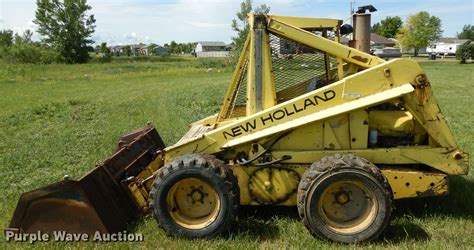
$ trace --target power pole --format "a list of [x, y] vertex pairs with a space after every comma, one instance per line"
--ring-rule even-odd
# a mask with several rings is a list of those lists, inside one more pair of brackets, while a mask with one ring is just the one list
[[[353, 19], [352, 17], [354, 13], [355, 0], [349, 0], [350, 4], [350, 23], [353, 28], [354, 26]], [[349, 40], [353, 40], [353, 34], [352, 32], [349, 36]]]

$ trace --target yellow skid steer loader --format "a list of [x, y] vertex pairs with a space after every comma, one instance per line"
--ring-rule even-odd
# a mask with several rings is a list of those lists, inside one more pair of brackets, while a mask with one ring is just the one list
[[27, 232], [64, 230], [70, 232], [118, 232], [124, 230], [130, 222], [149, 213], [153, 214], [161, 228], [169, 235], [180, 235], [192, 238], [214, 236], [224, 231], [235, 220], [240, 205], [263, 205], [296, 206], [302, 221], [312, 235], [325, 239], [349, 243], [365, 241], [376, 238], [390, 222], [393, 199], [443, 195], [448, 193], [447, 175], [467, 175], [469, 156], [459, 149], [438, 106], [425, 73], [415, 61], [402, 59], [388, 61], [340, 44], [342, 20], [262, 15], [249, 15], [251, 28], [219, 113], [191, 124], [188, 132], [174, 145], [166, 147], [155, 129], [150, 125], [122, 137], [113, 154], [78, 181], [68, 179], [21, 195], [8, 231]]

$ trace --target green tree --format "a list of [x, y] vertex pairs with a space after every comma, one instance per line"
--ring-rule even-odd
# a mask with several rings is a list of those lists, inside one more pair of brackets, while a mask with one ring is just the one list
[[380, 27], [380, 22], [376, 22], [378, 23], [373, 24], [371, 28], [371, 33], [377, 33], [377, 32]]
[[13, 35], [13, 31], [11, 30], [1, 30], [0, 33], [0, 47], [9, 47], [13, 45], [13, 40], [14, 36]]
[[19, 44], [32, 43], [32, 37], [33, 33], [29, 30], [27, 30], [22, 34], [24, 35], [15, 34], [14, 38], [15, 44]]
[[58, 54], [53, 50], [47, 46], [38, 42], [33, 42], [32, 37], [33, 33], [29, 30], [27, 30], [21, 35], [8, 32], [8, 38], [3, 39], [8, 46], [0, 46], [0, 57], [4, 58], [4, 60], [10, 63], [24, 63], [47, 64], [52, 63], [58, 60]]
[[414, 49], [414, 56], [418, 55], [419, 49], [426, 47], [430, 44], [438, 40], [442, 33], [441, 26], [441, 21], [438, 17], [434, 16], [430, 16], [429, 12], [422, 11], [410, 16], [409, 16], [406, 22], [403, 26], [399, 31], [397, 38], [403, 49]]
[[65, 63], [84, 63], [88, 61], [89, 57], [87, 46], [93, 42], [90, 38], [95, 28], [95, 19], [93, 15], [88, 15], [87, 12], [91, 10], [91, 6], [87, 5], [87, 0], [37, 0], [37, 9], [35, 13], [36, 18], [33, 22], [39, 26], [37, 32], [43, 36], [43, 42], [44, 42], [57, 50]]
[[186, 54], [187, 53], [192, 53], [195, 48], [197, 43], [189, 43], [188, 46]]
[[102, 42], [99, 48], [99, 53], [100, 53], [99, 57], [99, 61], [102, 62], [110, 62], [112, 58], [111, 59], [112, 55], [111, 50], [109, 49], [106, 42]]
[[[236, 36], [232, 37], [232, 42], [234, 46], [231, 55], [235, 62], [240, 55], [242, 49], [247, 38], [248, 33], [250, 28], [247, 18], [248, 14], [252, 12], [253, 8], [252, 0], [246, 0], [241, 3], [240, 7], [240, 11], [236, 13], [237, 19], [233, 19], [231, 26], [233, 31], [237, 32]], [[268, 14], [270, 11], [270, 7], [264, 4], [263, 4], [254, 9], [253, 13], [260, 14]]]
[[170, 42], [169, 47], [171, 53], [177, 53], [177, 44], [174, 40]]
[[102, 42], [99, 49], [99, 52], [102, 53], [107, 54], [105, 53], [110, 53], [110, 49], [107, 47], [107, 43], [106, 42]]
[[464, 25], [462, 30], [461, 33], [458, 33], [457, 36], [460, 39], [468, 39], [472, 41], [474, 41], [474, 25]]
[[180, 54], [183, 50], [184, 48], [182, 43], [177, 43], [176, 46], [175, 53]]
[[131, 50], [130, 45], [125, 45], [123, 48], [123, 53], [127, 55], [128, 56], [132, 55], [131, 54]]
[[372, 27], [372, 32], [376, 33], [382, 36], [389, 38], [394, 38], [402, 26], [402, 22], [401, 18], [397, 16], [393, 17], [388, 16], [390, 17], [387, 17], [379, 23], [374, 24]]
[[459, 62], [462, 64], [466, 63], [467, 59], [472, 58], [470, 59], [474, 58], [474, 43], [467, 42], [459, 47], [456, 52], [456, 58], [461, 61]]
[[155, 49], [156, 49], [158, 45], [153, 43], [152, 43], [147, 46], [148, 54], [149, 55], [154, 55], [155, 53]]

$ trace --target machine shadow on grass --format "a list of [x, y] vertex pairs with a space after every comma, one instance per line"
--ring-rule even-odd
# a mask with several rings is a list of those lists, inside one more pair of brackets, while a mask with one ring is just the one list
[[[297, 213], [297, 209], [292, 207], [267, 207], [257, 206], [253, 207], [249, 206], [243, 208], [240, 214], [237, 228], [238, 232], [232, 232], [235, 234], [243, 233], [254, 237], [259, 240], [267, 240], [281, 237], [278, 227], [274, 224], [273, 220], [275, 217], [284, 218], [298, 223], [302, 223]], [[425, 230], [421, 227], [408, 220], [404, 220], [400, 222], [392, 222], [384, 233], [376, 240], [372, 243], [399, 243], [407, 240], [414, 241], [424, 241], [429, 240], [429, 236]], [[403, 215], [394, 214], [393, 219]]]
[[407, 199], [398, 200], [394, 202], [394, 210], [392, 214], [393, 221], [377, 242], [397, 243], [408, 240], [417, 241], [425, 241], [430, 239], [429, 235], [422, 227], [413, 223], [410, 218], [428, 218], [441, 215], [456, 218], [474, 219], [474, 213], [471, 202], [474, 200], [474, 181], [458, 176], [449, 176], [450, 192], [447, 196]]
[[[443, 215], [458, 218], [474, 219], [474, 211], [471, 203], [474, 199], [474, 181], [458, 176], [449, 176], [450, 192], [447, 196], [396, 200], [394, 203], [394, 209], [392, 213], [392, 221], [383, 234], [376, 240], [372, 243], [379, 244], [385, 244], [383, 243], [395, 244], [407, 241], [426, 241], [430, 239], [429, 234], [420, 226], [414, 223], [411, 218], [429, 218], [435, 216]], [[283, 218], [292, 222], [301, 223], [297, 211], [296, 207], [272, 206], [241, 206], [238, 221], [231, 227], [228, 233], [220, 236], [229, 239], [240, 236], [246, 236], [260, 241], [281, 238], [279, 227], [275, 222], [275, 218]], [[141, 222], [137, 222], [129, 225], [129, 232], [134, 233]]]
[[397, 217], [405, 215], [409, 215], [420, 218], [427, 218], [440, 215], [446, 215], [455, 218], [474, 219], [473, 201], [474, 201], [474, 181], [460, 176], [449, 176], [449, 185], [450, 187], [449, 194], [445, 196], [421, 198], [415, 199], [404, 199], [395, 202], [395, 210], [392, 216]]
[[[399, 243], [405, 241], [426, 241], [430, 239], [429, 234], [420, 226], [416, 224], [410, 219], [405, 219], [410, 217], [423, 218], [427, 218], [440, 215], [444, 215], [459, 218], [463, 218], [474, 219], [474, 212], [470, 203], [474, 200], [474, 181], [458, 176], [449, 177], [450, 185], [450, 194], [446, 196], [397, 200], [394, 203], [394, 210], [392, 213], [392, 221], [385, 232], [374, 243]], [[259, 240], [265, 240], [279, 238], [280, 234], [278, 226], [274, 222], [274, 218], [283, 218], [300, 223], [300, 219], [297, 213], [297, 209], [293, 207], [265, 206], [243, 206], [240, 211], [238, 223], [231, 229], [231, 234], [235, 235], [239, 235], [243, 234], [254, 237]]]
[[402, 221], [404, 222], [391, 223], [379, 238], [374, 241], [374, 243], [390, 243], [394, 244], [403, 242], [408, 240], [411, 241], [426, 241], [430, 239], [430, 237], [426, 231], [421, 227], [409, 221]]
[[276, 218], [285, 218], [291, 221], [299, 221], [299, 218], [296, 207], [274, 206], [243, 206], [240, 210], [238, 223], [237, 221], [234, 234], [243, 234], [255, 237], [260, 240], [266, 240], [280, 237], [279, 229], [273, 220]]

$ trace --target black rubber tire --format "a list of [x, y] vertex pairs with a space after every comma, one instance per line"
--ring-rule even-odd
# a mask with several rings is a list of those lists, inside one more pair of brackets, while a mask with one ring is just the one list
[[[385, 229], [389, 223], [391, 218], [393, 195], [387, 180], [378, 167], [363, 158], [350, 154], [337, 154], [337, 155], [325, 157], [318, 161], [312, 164], [310, 168], [306, 170], [299, 184], [297, 198], [298, 213], [304, 224], [313, 236], [322, 239], [345, 243], [353, 243], [369, 241], [378, 237]], [[314, 209], [319, 201], [320, 195], [330, 183], [342, 179], [346, 180], [355, 179], [362, 183], [374, 193], [379, 205], [374, 221], [363, 231], [353, 234], [342, 234], [335, 232], [329, 228], [319, 215], [318, 209]]]
[[[189, 238], [211, 237], [219, 234], [227, 230], [228, 228], [236, 219], [240, 203], [240, 192], [237, 180], [230, 168], [221, 161], [210, 155], [194, 154], [188, 154], [177, 158], [167, 165], [162, 168], [153, 183], [150, 193], [150, 200], [149, 204], [152, 210], [153, 216], [157, 220], [159, 227], [163, 229], [169, 236], [183, 236]], [[221, 206], [216, 218], [212, 223], [205, 227], [200, 229], [189, 229], [181, 226], [172, 219], [167, 208], [166, 199], [168, 193], [173, 185], [179, 181], [186, 178], [197, 178], [205, 181], [215, 189], [219, 196]]]

